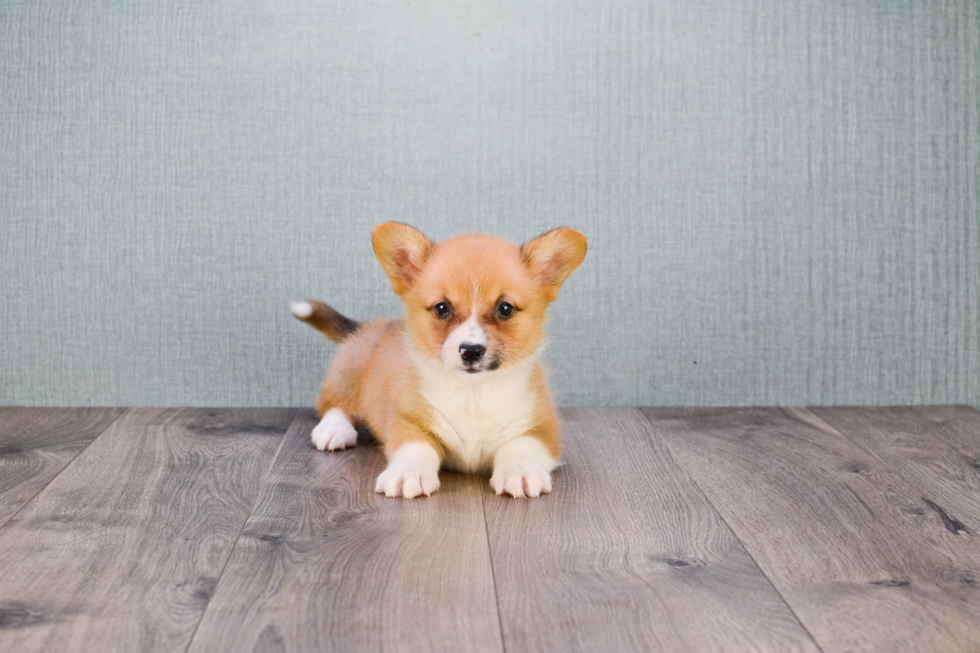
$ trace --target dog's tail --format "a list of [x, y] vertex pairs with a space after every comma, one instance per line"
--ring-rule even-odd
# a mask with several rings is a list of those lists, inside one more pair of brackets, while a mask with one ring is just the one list
[[309, 301], [291, 303], [290, 307], [295, 316], [321, 332], [333, 342], [341, 343], [353, 334], [360, 327], [359, 323], [344, 316], [326, 304], [313, 300]]

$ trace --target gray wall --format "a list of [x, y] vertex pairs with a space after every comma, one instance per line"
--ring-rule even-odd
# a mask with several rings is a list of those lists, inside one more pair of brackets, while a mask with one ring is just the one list
[[360, 319], [400, 310], [370, 249], [370, 226], [391, 219], [412, 223], [437, 238], [475, 229], [522, 240], [552, 226], [571, 225], [591, 236], [587, 261], [570, 279], [551, 314], [553, 384], [565, 405], [980, 403], [980, 2], [960, 1], [637, 0], [336, 2], [6, 2], [0, 5], [0, 404], [309, 405], [333, 348], [289, 315], [287, 299], [319, 297]]

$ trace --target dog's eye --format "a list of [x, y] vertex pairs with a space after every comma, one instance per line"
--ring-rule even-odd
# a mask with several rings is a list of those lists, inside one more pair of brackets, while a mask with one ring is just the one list
[[509, 319], [513, 314], [515, 309], [514, 306], [506, 302], [502, 302], [496, 307], [496, 312], [499, 317], [503, 319]]
[[453, 311], [452, 306], [447, 302], [443, 301], [436, 304], [433, 308], [435, 314], [438, 318], [443, 319], [450, 317]]

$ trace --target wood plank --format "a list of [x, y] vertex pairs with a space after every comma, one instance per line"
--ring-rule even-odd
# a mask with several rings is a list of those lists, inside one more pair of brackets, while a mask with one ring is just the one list
[[181, 651], [185, 650], [295, 411], [278, 409], [139, 409], [128, 411], [77, 457], [72, 464], [0, 530], [0, 650], [19, 651]]
[[932, 421], [934, 425], [933, 432], [942, 439], [952, 446], [966, 459], [973, 470], [980, 473], [980, 411], [969, 406], [958, 405], [954, 406], [925, 406], [917, 407], [916, 411]]
[[189, 650], [193, 651], [500, 651], [501, 646], [480, 489], [483, 479], [442, 473], [442, 489], [431, 497], [413, 500], [388, 499], [373, 492], [374, 481], [385, 465], [381, 450], [363, 446], [340, 452], [316, 452], [309, 440], [316, 417], [310, 412], [296, 418]]
[[125, 411], [120, 408], [50, 408], [0, 407], [0, 526], [28, 502], [75, 458], [86, 447], [116, 419]]
[[488, 529], [506, 650], [515, 651], [817, 651], [812, 640], [707, 500], [676, 462], [639, 410], [628, 409], [570, 409], [562, 411], [565, 464], [556, 473], [553, 493], [536, 500], [518, 500], [496, 496], [484, 481]]
[[936, 513], [902, 477], [808, 411], [800, 409], [743, 409], [644, 409], [656, 432], [665, 436], [673, 453], [691, 474], [824, 651], [941, 651], [945, 653], [980, 650], [980, 546], [974, 533], [949, 531], [936, 517]]
[[967, 528], [974, 533], [980, 533], [980, 413], [966, 407], [941, 407], [831, 408], [809, 409], [815, 414], [867, 451], [877, 457], [922, 491], [923, 500], [928, 502], [939, 520], [949, 529]]

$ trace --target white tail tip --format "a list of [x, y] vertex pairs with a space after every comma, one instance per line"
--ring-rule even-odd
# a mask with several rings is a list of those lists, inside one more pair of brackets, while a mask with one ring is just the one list
[[295, 302], [290, 304], [290, 308], [296, 317], [302, 319], [307, 319], [313, 314], [313, 306], [308, 302]]

